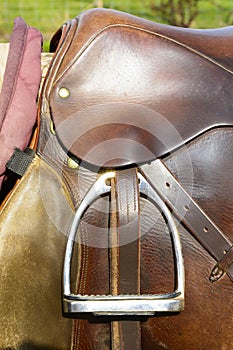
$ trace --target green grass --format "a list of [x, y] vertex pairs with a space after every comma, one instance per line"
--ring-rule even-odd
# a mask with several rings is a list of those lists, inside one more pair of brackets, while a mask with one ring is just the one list
[[[231, 0], [225, 0], [219, 1], [221, 0], [203, 1], [200, 1], [199, 8], [199, 12], [200, 12], [194, 25], [200, 28], [222, 27], [227, 25], [231, 25], [233, 22], [233, 1]], [[231, 17], [230, 15], [231, 12]]]
[[[42, 32], [44, 39], [44, 49], [48, 50], [48, 43], [52, 35], [66, 20], [77, 16], [80, 12], [93, 7], [96, 7], [98, 0], [92, 2], [88, 0], [84, 1], [73, 0], [41, 0], [34, 2], [31, 0], [0, 0], [0, 7], [1, 11], [0, 20], [0, 42], [5, 42], [9, 41], [13, 26], [14, 17], [20, 16], [25, 20], [27, 24], [37, 28]], [[228, 16], [231, 11], [233, 14], [233, 0], [200, 0], [199, 5], [199, 14], [192, 27], [204, 28], [219, 27], [231, 24], [233, 19], [233, 15]], [[161, 22], [160, 14], [151, 13], [149, 3], [153, 0], [102, 0], [104, 7], [111, 8], [127, 12], [142, 17], [159, 22]], [[229, 17], [227, 22], [227, 16]]]

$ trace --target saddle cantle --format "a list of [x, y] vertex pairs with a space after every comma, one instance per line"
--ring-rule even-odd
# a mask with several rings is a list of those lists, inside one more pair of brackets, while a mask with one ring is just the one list
[[[233, 167], [232, 149], [233, 145], [232, 88], [233, 51], [232, 42], [233, 27], [207, 30], [185, 29], [155, 23], [113, 10], [93, 9], [82, 13], [76, 18], [67, 22], [56, 32], [51, 41], [51, 50], [54, 54], [39, 96], [38, 107], [38, 127], [30, 145], [36, 152], [34, 159], [1, 208], [1, 230], [2, 240], [0, 297], [1, 301], [0, 348], [24, 349], [28, 348], [105, 350], [114, 349], [211, 349], [216, 350], [228, 348], [232, 345], [232, 327], [231, 302], [232, 298], [233, 180], [231, 175]], [[211, 272], [212, 281], [220, 279], [218, 283], [210, 283], [209, 278]], [[184, 300], [184, 268], [185, 272], [185, 305]]]

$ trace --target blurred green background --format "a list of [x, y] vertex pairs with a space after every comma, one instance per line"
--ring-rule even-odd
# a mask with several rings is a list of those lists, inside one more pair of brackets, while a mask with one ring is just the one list
[[13, 22], [15, 17], [20, 16], [25, 20], [28, 25], [38, 28], [42, 32], [44, 39], [44, 50], [47, 51], [50, 39], [52, 35], [66, 20], [74, 17], [84, 10], [96, 7], [102, 7], [116, 9], [149, 19], [157, 22], [196, 28], [203, 28], [220, 27], [233, 24], [233, 0], [140, 0], [97, 0], [93, 1], [63, 0], [39, 0], [35, 2], [28, 0], [0, 0], [0, 42], [8, 42], [13, 28]]

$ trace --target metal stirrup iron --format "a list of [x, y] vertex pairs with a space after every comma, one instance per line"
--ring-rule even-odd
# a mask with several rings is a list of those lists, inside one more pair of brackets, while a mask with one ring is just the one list
[[79, 313], [91, 313], [95, 315], [111, 315], [115, 316], [120, 315], [153, 315], [158, 312], [179, 312], [183, 310], [184, 306], [184, 269], [180, 238], [173, 218], [169, 209], [157, 193], [139, 172], [138, 174], [139, 182], [139, 189], [140, 193], [153, 202], [163, 215], [169, 230], [174, 247], [174, 255], [176, 262], [176, 270], [177, 274], [176, 287], [175, 291], [163, 294], [137, 295], [132, 294], [130, 295], [87, 295], [75, 294], [71, 292], [71, 264], [74, 245], [80, 221], [83, 215], [90, 205], [101, 196], [110, 194], [111, 188], [107, 180], [115, 177], [115, 172], [108, 172], [99, 177], [86, 194], [75, 214], [69, 233], [66, 249], [63, 274], [63, 307], [64, 313], [70, 316]]

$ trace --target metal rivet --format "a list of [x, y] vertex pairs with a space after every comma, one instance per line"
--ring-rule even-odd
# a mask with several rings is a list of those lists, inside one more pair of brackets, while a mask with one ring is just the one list
[[50, 129], [51, 133], [55, 135], [56, 134], [53, 121], [51, 121], [50, 124]]
[[70, 169], [77, 169], [79, 165], [75, 160], [69, 157], [67, 160], [67, 164]]
[[64, 99], [69, 97], [70, 93], [68, 89], [64, 87], [63, 87], [61, 88], [60, 88], [58, 93], [60, 97]]

